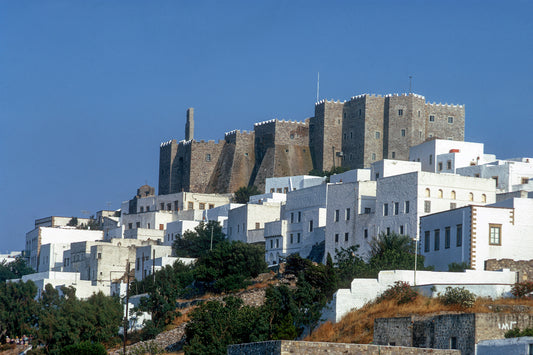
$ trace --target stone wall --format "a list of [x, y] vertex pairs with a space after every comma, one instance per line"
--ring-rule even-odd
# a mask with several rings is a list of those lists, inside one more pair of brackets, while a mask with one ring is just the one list
[[463, 355], [475, 354], [475, 348], [477, 343], [482, 340], [497, 339], [504, 338], [505, 332], [516, 327], [522, 329], [533, 326], [533, 315], [525, 313], [466, 313], [461, 314], [446, 314], [434, 316], [389, 318], [376, 319], [374, 323], [374, 343], [380, 345], [392, 344], [437, 349], [449, 349], [453, 347], [460, 350]]
[[523, 260], [501, 259], [490, 259], [485, 261], [485, 270], [494, 270], [509, 269], [518, 272], [518, 281], [522, 282], [528, 280], [533, 280], [533, 260]]
[[391, 346], [385, 346], [362, 344], [330, 343], [324, 342], [284, 341], [269, 341], [253, 343], [232, 345], [228, 346], [227, 355], [268, 355], [303, 354], [326, 354], [333, 355], [348, 354], [387, 355], [406, 354], [413, 355], [424, 354], [447, 355], [460, 355], [459, 350], [439, 350], [407, 347]]

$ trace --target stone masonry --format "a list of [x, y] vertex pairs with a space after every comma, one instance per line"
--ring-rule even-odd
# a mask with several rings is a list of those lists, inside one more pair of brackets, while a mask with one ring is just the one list
[[447, 355], [460, 355], [461, 353], [457, 350], [441, 350], [393, 346], [386, 346], [362, 344], [355, 344], [320, 342], [277, 340], [279, 341], [270, 341], [232, 345], [228, 346], [227, 355], [277, 355], [300, 354], [326, 354], [330, 355], [351, 354], [384, 355], [420, 355], [424, 354]]
[[374, 323], [374, 343], [380, 345], [412, 346], [418, 348], [449, 349], [459, 349], [463, 355], [475, 354], [475, 345], [482, 340], [499, 339], [504, 338], [505, 332], [516, 327], [522, 329], [533, 326], [533, 315], [526, 313], [469, 313], [465, 314], [446, 314], [434, 316], [418, 316], [376, 319]]
[[307, 174], [311, 169], [326, 170], [340, 166], [352, 169], [369, 167], [373, 162], [383, 159], [394, 159], [407, 160], [410, 147], [421, 143], [428, 139], [437, 138], [464, 141], [465, 109], [463, 105], [438, 104], [426, 102], [424, 97], [416, 94], [372, 95], [365, 94], [352, 97], [348, 102], [322, 100], [316, 103], [314, 116], [304, 121], [273, 120], [256, 123], [252, 132], [233, 131], [226, 133], [225, 138], [217, 143], [194, 140], [194, 120], [192, 107], [187, 111], [186, 140], [181, 141], [171, 140], [160, 145], [159, 184], [159, 195], [181, 192], [230, 193], [243, 186], [256, 186], [262, 190], [266, 178]]

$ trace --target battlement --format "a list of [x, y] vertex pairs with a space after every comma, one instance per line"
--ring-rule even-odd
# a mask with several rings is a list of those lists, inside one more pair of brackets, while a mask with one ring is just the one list
[[396, 93], [392, 94], [388, 94], [383, 97], [389, 98], [392, 97], [413, 97], [423, 99], [425, 99], [426, 98], [422, 95], [417, 94], [413, 93], [405, 93], [397, 94], [399, 93]]
[[331, 99], [332, 100], [323, 99], [315, 103], [315, 107], [316, 106], [329, 103], [342, 104], [346, 102], [346, 100], [343, 101]]
[[242, 135], [246, 135], [253, 134], [253, 131], [251, 131], [243, 130], [242, 132], [239, 130], [231, 130], [233, 131], [225, 132], [225, 137], [232, 136], [240, 134]]
[[284, 123], [297, 124], [306, 125], [307, 123], [303, 121], [298, 121], [294, 120], [294, 121], [282, 119], [282, 121], [276, 118], [270, 120], [254, 123], [254, 127], [276, 123]]
[[438, 106], [447, 107], [460, 108], [464, 108], [464, 105], [456, 104], [449, 104], [447, 103], [443, 104], [439, 102], [438, 104], [434, 102], [433, 103], [427, 102], [426, 101], [426, 105], [438, 107]]
[[175, 139], [171, 139], [171, 140], [164, 142], [160, 143], [160, 148], [162, 148], [169, 145], [173, 143], [176, 143], [176, 140]]

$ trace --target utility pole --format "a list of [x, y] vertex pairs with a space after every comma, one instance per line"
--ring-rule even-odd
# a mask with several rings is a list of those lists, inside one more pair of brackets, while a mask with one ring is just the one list
[[128, 315], [129, 295], [129, 285], [130, 279], [129, 281], [130, 271], [130, 265], [129, 261], [127, 261], [126, 270], [127, 277], [126, 294], [126, 304], [125, 302], [126, 307], [124, 321], [124, 337], [123, 350], [123, 354], [126, 354], [127, 332], [128, 326], [129, 326]]
[[320, 101], [319, 100], [319, 71], [317, 74], [317, 89], [316, 102]]
[[153, 258], [152, 256], [153, 261], [153, 265], [152, 270], [154, 286], [155, 287], [156, 276], [155, 275], [155, 248], [153, 251]]
[[214, 225], [212, 222], [211, 231], [211, 237], [210, 246], [210, 250], [212, 250], [213, 242], [213, 231]]
[[413, 93], [412, 92], [412, 76], [409, 76], [409, 94]]

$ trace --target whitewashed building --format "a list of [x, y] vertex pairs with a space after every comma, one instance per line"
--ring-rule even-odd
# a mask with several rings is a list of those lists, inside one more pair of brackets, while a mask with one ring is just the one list
[[421, 237], [420, 244], [420, 252], [425, 258], [425, 265], [433, 265], [436, 270], [448, 270], [449, 263], [467, 263], [473, 270], [485, 270], [485, 260], [494, 259], [533, 260], [533, 199], [514, 198], [486, 206], [473, 205], [433, 214], [422, 217], [420, 224]]
[[179, 220], [167, 224], [167, 228], [165, 231], [165, 237], [162, 245], [172, 246], [175, 240], [180, 239], [186, 231], [194, 232], [195, 228], [201, 223], [199, 221]]
[[231, 241], [241, 241], [247, 243], [260, 243], [265, 241], [265, 223], [272, 222], [280, 219], [280, 211], [281, 207], [280, 203], [272, 203], [256, 204], [248, 203], [248, 204], [229, 210], [228, 214], [227, 229], [227, 238]]
[[177, 260], [187, 265], [195, 262], [196, 258], [181, 258], [172, 256], [172, 246], [156, 245], [148, 245], [146, 246], [137, 247], [136, 251], [135, 268], [135, 277], [137, 280], [141, 280], [152, 275], [167, 265], [173, 265]]
[[305, 175], [301, 175], [299, 176], [277, 177], [267, 178], [265, 181], [265, 193], [285, 193], [318, 185], [325, 183], [327, 177], [321, 177]]

